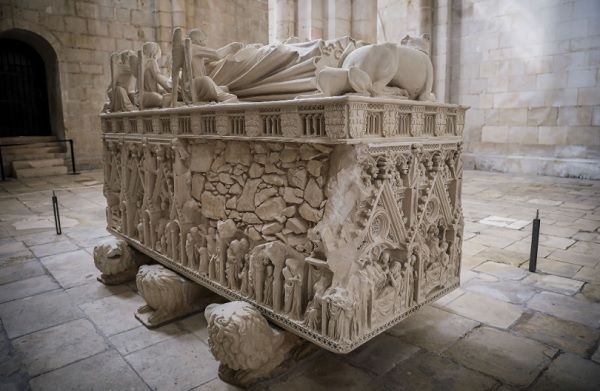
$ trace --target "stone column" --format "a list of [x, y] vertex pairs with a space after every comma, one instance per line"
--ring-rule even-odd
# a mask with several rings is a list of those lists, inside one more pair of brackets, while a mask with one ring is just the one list
[[351, 20], [351, 36], [358, 40], [362, 40], [374, 43], [377, 41], [377, 0], [353, 0], [351, 8], [352, 15]]
[[296, 35], [296, 2], [293, 0], [275, 0], [274, 8], [275, 38], [277, 40], [283, 40]]
[[297, 35], [300, 40], [311, 40], [321, 38], [323, 37], [323, 0], [298, 0], [297, 27]]
[[324, 27], [323, 25], [325, 39], [331, 39], [351, 34], [351, 24], [352, 4], [352, 0], [322, 0], [326, 2], [324, 5]]
[[173, 28], [172, 9], [172, 3], [168, 0], [160, 0], [156, 2], [156, 34], [157, 42], [160, 46], [163, 54], [170, 52], [172, 32]]
[[185, 29], [187, 24], [186, 14], [187, 14], [186, 4], [186, 0], [171, 0], [172, 14], [172, 23], [173, 27], [181, 27]]

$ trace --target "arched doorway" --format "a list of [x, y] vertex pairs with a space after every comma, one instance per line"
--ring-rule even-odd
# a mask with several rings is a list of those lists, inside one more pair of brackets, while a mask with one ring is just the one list
[[0, 39], [0, 96], [0, 122], [0, 137], [35, 136], [46, 136], [52, 133], [50, 119], [48, 95], [48, 86], [45, 63], [36, 50], [24, 42], [12, 39]]

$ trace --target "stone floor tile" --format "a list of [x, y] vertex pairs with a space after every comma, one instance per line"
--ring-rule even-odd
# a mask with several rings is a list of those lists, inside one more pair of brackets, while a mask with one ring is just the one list
[[542, 292], [533, 297], [528, 303], [527, 306], [532, 309], [563, 319], [573, 321], [587, 325], [591, 327], [596, 328], [600, 326], [600, 307], [594, 303], [584, 300], [551, 292]]
[[136, 328], [114, 335], [109, 338], [110, 343], [123, 355], [125, 355], [145, 348], [167, 339], [184, 334], [184, 332], [173, 323], [171, 323], [155, 329], [149, 329], [144, 326], [140, 326]]
[[[461, 270], [471, 270], [485, 262], [486, 262], [486, 259], [478, 254], [475, 255], [465, 256], [461, 259]], [[483, 250], [486, 251], [488, 250]]]
[[466, 292], [460, 287], [443, 296], [434, 302], [434, 305], [442, 307], [446, 306], [451, 302], [465, 293]]
[[93, 281], [86, 284], [80, 285], [70, 288], [65, 291], [72, 299], [75, 304], [79, 305], [124, 292], [131, 291], [128, 285], [124, 284], [118, 285], [105, 285], [97, 281]]
[[531, 203], [536, 205], [551, 206], [557, 206], [563, 203], [563, 201], [557, 200], [543, 199], [539, 198], [536, 198], [528, 200], [528, 203]]
[[188, 334], [165, 340], [142, 350], [130, 354], [124, 357], [135, 370], [152, 389], [165, 390], [188, 390], [203, 384], [214, 378], [219, 365], [210, 352], [208, 346], [194, 336]]
[[190, 332], [192, 333], [206, 343], [208, 343], [208, 336], [207, 323], [203, 313], [199, 313], [186, 317], [175, 322], [176, 325], [185, 332]]
[[502, 331], [486, 327], [476, 329], [458, 342], [447, 351], [448, 355], [458, 362], [470, 368], [494, 377], [506, 383], [519, 387], [526, 386], [534, 381], [538, 375], [550, 362], [552, 357], [557, 353], [557, 349], [549, 347], [538, 342]]
[[[596, 256], [596, 258], [600, 263], [600, 257], [597, 255], [600, 254], [600, 243], [596, 243], [583, 241], [579, 241], [570, 248], [573, 252], [587, 255]], [[600, 222], [596, 222], [597, 225], [600, 226]]]
[[[531, 248], [531, 238], [527, 238], [516, 242], [506, 247], [505, 250], [520, 253], [529, 256]], [[542, 258], [546, 257], [556, 249], [550, 248], [539, 244], [538, 249], [538, 257]]]
[[57, 235], [55, 229], [49, 229], [44, 232], [39, 232], [30, 234], [20, 235], [16, 236], [15, 239], [23, 241], [27, 246], [33, 246], [50, 243], [55, 243], [68, 240], [67, 235]]
[[600, 263], [600, 259], [599, 252], [595, 254], [583, 254], [576, 251], [572, 249], [566, 250], [556, 250], [551, 253], [547, 258], [563, 262], [584, 266], [589, 266], [593, 267]]
[[86, 359], [34, 378], [30, 382], [31, 390], [36, 391], [77, 390], [93, 391], [122, 390], [133, 391], [150, 390], [147, 386], [118, 353], [113, 349]]
[[[218, 377], [198, 387], [192, 389], [191, 391], [242, 391], [242, 389], [233, 385], [226, 383]], [[259, 388], [260, 390], [260, 385]]]
[[338, 356], [328, 352], [317, 357], [300, 371], [291, 374], [286, 378], [269, 386], [269, 391], [298, 391], [302, 390], [319, 391], [366, 390], [373, 389], [373, 378], [365, 372], [346, 363]]
[[472, 329], [479, 325], [479, 322], [430, 306], [424, 306], [417, 312], [388, 331], [388, 333], [408, 343], [413, 344], [431, 351], [439, 352], [444, 350], [450, 346]]
[[571, 237], [575, 240], [582, 241], [588, 241], [598, 243], [600, 243], [600, 233], [594, 232], [579, 232], [575, 234]]
[[561, 277], [552, 275], [543, 275], [533, 274], [528, 278], [531, 278], [533, 285], [537, 288], [567, 295], [573, 295], [580, 291], [584, 283], [584, 282], [568, 278]]
[[0, 259], [7, 258], [16, 254], [22, 255], [23, 254], [30, 254], [29, 249], [25, 246], [23, 242], [19, 241], [10, 241], [6, 243], [0, 244]]
[[491, 248], [499, 248], [501, 249], [506, 247], [515, 242], [519, 239], [502, 236], [487, 234], [485, 232], [475, 236], [468, 242], [475, 242]]
[[575, 240], [570, 239], [556, 236], [541, 234], [539, 240], [539, 244], [547, 247], [561, 249], [567, 249], [575, 243]]
[[366, 344], [364, 344], [352, 352], [342, 357], [355, 366], [375, 375], [380, 376], [386, 373], [399, 363], [408, 359], [421, 349], [416, 346], [404, 342], [399, 339], [387, 334], [381, 334], [371, 340]]
[[[561, 262], [550, 259], [544, 258], [538, 258], [537, 263], [536, 269], [544, 273], [570, 278], [574, 276], [581, 268], [582, 266], [569, 263]], [[525, 269], [528, 269], [528, 262], [520, 266]]]
[[530, 224], [530, 221], [521, 220], [517, 220], [510, 218], [503, 217], [497, 216], [489, 216], [479, 221], [479, 223], [494, 226], [518, 230]]
[[475, 271], [489, 274], [497, 277], [502, 280], [520, 280], [527, 276], [528, 272], [520, 268], [509, 265], [503, 264], [504, 263], [490, 262], [489, 261], [482, 264], [474, 269]]
[[517, 304], [521, 304], [526, 303], [529, 299], [535, 295], [536, 291], [530, 286], [524, 284], [520, 281], [504, 280], [493, 282], [488, 281], [478, 278], [474, 278], [463, 285], [464, 289], [507, 302]]
[[41, 258], [42, 263], [54, 277], [65, 289], [84, 284], [95, 280], [99, 271], [94, 267], [93, 258], [90, 254], [83, 250], [74, 251]]
[[546, 235], [551, 235], [566, 238], [572, 238], [578, 240], [574, 237], [579, 231], [579, 227], [565, 227], [557, 226], [552, 224], [548, 224], [544, 222], [540, 226], [540, 233]]
[[62, 323], [82, 317], [82, 313], [71, 301], [68, 295], [62, 291], [54, 291], [43, 294], [16, 300], [2, 304], [0, 304], [0, 315], [9, 338], [13, 338], [50, 327]]
[[596, 283], [600, 283], [600, 267], [594, 267], [583, 266], [576, 274], [573, 278], [583, 281]]
[[544, 391], [548, 390], [559, 391], [587, 390], [596, 391], [600, 388], [600, 365], [591, 361], [572, 354], [566, 353], [556, 358], [550, 366], [530, 389], [533, 391]]
[[463, 285], [474, 278], [477, 278], [480, 274], [467, 269], [461, 269], [460, 275], [460, 279], [461, 285]]
[[135, 293], [130, 291], [126, 291], [91, 302], [82, 304], [79, 306], [89, 318], [102, 332], [106, 336], [111, 336], [136, 327], [141, 324], [134, 316], [135, 311], [145, 303], [141, 297]]
[[585, 284], [582, 289], [581, 294], [582, 296], [591, 301], [598, 303], [600, 303], [600, 284], [590, 283], [585, 283]]
[[36, 257], [43, 257], [67, 252], [71, 251], [78, 250], [77, 246], [71, 242], [67, 240], [63, 240], [55, 243], [50, 243], [38, 245], [30, 247], [30, 249]]
[[397, 366], [385, 375], [376, 379], [372, 386], [364, 388], [370, 390], [409, 391], [413, 390], [466, 391], [491, 390], [497, 383], [494, 379], [461, 366], [448, 359], [429, 352], [422, 352]]
[[584, 357], [594, 345], [600, 336], [600, 331], [578, 323], [572, 322], [535, 312], [522, 317], [512, 328], [513, 331], [521, 335], [561, 349], [564, 351], [575, 353]]
[[22, 298], [61, 288], [49, 275], [42, 275], [40, 276], [34, 277], [2, 285], [0, 285], [0, 303]]
[[477, 254], [478, 257], [484, 257], [488, 261], [507, 264], [517, 267], [524, 263], [528, 261], [529, 257], [526, 255], [521, 253], [509, 251], [505, 249], [490, 248]]
[[477, 293], [467, 292], [462, 295], [451, 302], [446, 307], [452, 312], [489, 325], [500, 328], [507, 328], [519, 318], [524, 311], [518, 306], [495, 299]]
[[462, 250], [464, 256], [469, 256], [474, 255], [480, 252], [489, 248], [489, 247], [477, 242], [471, 241], [474, 239], [470, 239], [463, 242]]
[[30, 260], [13, 264], [6, 265], [0, 266], [0, 284], [4, 284], [37, 276], [44, 275], [45, 271], [41, 264], [38, 260], [32, 259], [34, 260]]
[[93, 325], [87, 319], [79, 319], [29, 334], [14, 340], [13, 344], [15, 348], [21, 355], [30, 375], [34, 376], [91, 356], [107, 349], [108, 345], [104, 341], [103, 337], [97, 333]]

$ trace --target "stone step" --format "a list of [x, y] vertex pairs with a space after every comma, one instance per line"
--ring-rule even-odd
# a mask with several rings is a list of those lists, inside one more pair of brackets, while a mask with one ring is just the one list
[[7, 151], [8, 152], [16, 150], [25, 150], [41, 148], [50, 147], [56, 147], [60, 148], [65, 149], [65, 144], [63, 143], [49, 142], [35, 142], [35, 143], [20, 145], [8, 146], [2, 147], [3, 151]]
[[31, 168], [37, 168], [57, 166], [65, 166], [65, 158], [53, 158], [51, 159], [27, 160], [13, 161], [12, 165], [14, 170], [18, 169]]
[[6, 166], [8, 161], [39, 160], [46, 160], [50, 159], [61, 158], [61, 159], [66, 157], [66, 152], [52, 152], [50, 153], [30, 153], [15, 155], [3, 155], [5, 159], [4, 160]]
[[63, 175], [68, 173], [68, 170], [66, 166], [49, 166], [51, 167], [33, 168], [24, 168], [15, 170], [15, 174], [16, 178], [27, 178], [48, 176], [55, 175]]
[[3, 147], [3, 155], [12, 160], [25, 160], [21, 157], [25, 155], [34, 156], [49, 153], [64, 153], [65, 151], [63, 147], [54, 145], [56, 146], [42, 147], [32, 147], [15, 150], [6, 150], [5, 152]]
[[23, 143], [29, 143], [46, 142], [56, 140], [56, 136], [37, 136], [25, 137], [22, 136], [18, 137], [0, 137], [0, 145], [10, 144]]

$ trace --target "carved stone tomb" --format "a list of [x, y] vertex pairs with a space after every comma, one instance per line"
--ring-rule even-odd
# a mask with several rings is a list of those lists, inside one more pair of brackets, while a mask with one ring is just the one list
[[464, 108], [452, 105], [367, 97], [345, 96], [262, 103], [233, 103], [102, 114], [108, 230], [164, 266], [229, 299], [249, 302], [270, 320], [297, 335], [334, 352], [346, 353], [400, 321], [418, 308], [458, 287], [463, 223], [460, 196], [462, 175], [461, 148]]

